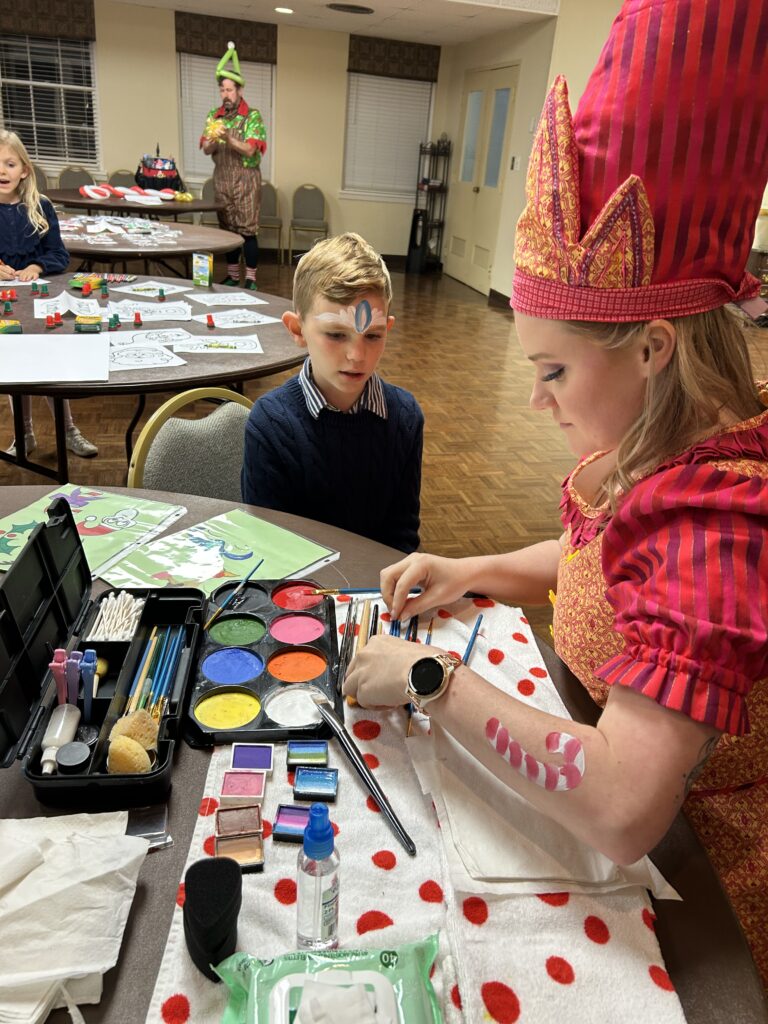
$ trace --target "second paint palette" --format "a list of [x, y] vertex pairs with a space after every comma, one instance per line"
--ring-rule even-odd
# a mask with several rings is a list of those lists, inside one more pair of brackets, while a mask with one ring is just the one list
[[[343, 717], [343, 700], [336, 690], [338, 647], [333, 599], [312, 593], [319, 585], [312, 581], [251, 581], [227, 606], [201, 638], [185, 723], [185, 737], [192, 746], [210, 746], [223, 743], [323, 736], [328, 732], [312, 701], [311, 688], [317, 688], [332, 700], [338, 714]], [[207, 614], [210, 618], [240, 583], [236, 579], [221, 586], [213, 593]]]

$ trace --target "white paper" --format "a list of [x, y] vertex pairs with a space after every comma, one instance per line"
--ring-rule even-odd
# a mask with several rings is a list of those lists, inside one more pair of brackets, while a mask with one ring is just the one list
[[0, 335], [0, 383], [12, 384], [23, 383], [45, 383], [107, 381], [109, 377], [109, 342], [106, 334], [68, 334], [63, 336], [55, 332], [47, 334]]
[[210, 352], [218, 354], [263, 353], [263, 349], [256, 334], [249, 336], [224, 336], [196, 337], [190, 336], [190, 340], [174, 343], [173, 348], [175, 352], [198, 353]]
[[63, 315], [70, 311], [76, 315], [99, 316], [102, 311], [98, 301], [94, 299], [77, 297], [66, 291], [62, 291], [58, 296], [37, 298], [34, 299], [34, 318], [44, 319], [49, 315], [54, 315], [57, 311]]
[[50, 283], [49, 279], [42, 278], [38, 278], [34, 280], [29, 280], [23, 281], [16, 278], [12, 278], [10, 279], [0, 281], [0, 289], [5, 289], [30, 286], [35, 283], [39, 285]]
[[210, 314], [198, 314], [190, 318], [205, 325], [209, 315], [213, 316], [215, 327], [233, 329], [281, 322], [279, 318], [267, 316], [251, 310], [239, 309], [235, 310], [218, 311]]
[[131, 284], [116, 286], [111, 286], [110, 290], [125, 293], [136, 296], [140, 298], [158, 298], [160, 289], [163, 289], [165, 296], [181, 292], [188, 292], [195, 286], [191, 283], [184, 285], [167, 283], [151, 280], [144, 282], [138, 282]]
[[117, 314], [123, 324], [132, 323], [136, 312], [140, 313], [142, 320], [153, 321], [168, 321], [172, 320], [185, 321], [192, 319], [190, 303], [180, 301], [168, 303], [154, 303], [140, 302], [127, 299], [116, 302], [110, 301], [106, 309], [102, 311], [102, 319], [107, 322], [112, 315]]
[[139, 345], [147, 346], [169, 346], [173, 347], [177, 344], [182, 344], [195, 337], [183, 328], [159, 328], [154, 330], [142, 331], [123, 330], [108, 332], [111, 347], [123, 347]]
[[198, 292], [192, 293], [189, 297], [208, 306], [222, 305], [226, 306], [249, 305], [268, 304], [267, 300], [262, 299], [257, 297], [251, 293], [242, 291], [234, 292]]
[[182, 359], [167, 348], [159, 346], [139, 345], [130, 345], [123, 347], [111, 347], [109, 355], [109, 367], [111, 371], [142, 370], [153, 367], [163, 367], [184, 365], [186, 361]]

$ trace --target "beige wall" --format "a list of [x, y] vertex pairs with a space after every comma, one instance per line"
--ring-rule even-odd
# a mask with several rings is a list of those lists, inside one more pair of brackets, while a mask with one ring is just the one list
[[174, 16], [173, 10], [131, 6], [108, 0], [95, 0], [96, 47], [95, 58], [100, 126], [102, 170], [106, 173], [121, 168], [135, 169], [142, 154], [153, 151], [158, 142], [162, 154], [178, 155], [181, 149]]
[[608, 35], [610, 27], [621, 7], [623, 0], [561, 0], [549, 73], [549, 83], [559, 74], [565, 75], [568, 83], [571, 107], [574, 111]]

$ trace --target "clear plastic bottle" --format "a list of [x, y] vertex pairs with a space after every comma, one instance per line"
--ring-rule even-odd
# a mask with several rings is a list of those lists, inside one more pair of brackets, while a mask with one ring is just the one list
[[326, 804], [315, 803], [310, 806], [309, 821], [304, 833], [303, 847], [298, 856], [297, 887], [297, 945], [299, 949], [320, 950], [336, 948], [338, 943], [339, 885], [339, 855], [334, 846], [334, 835]]
[[52, 712], [42, 742], [41, 768], [42, 774], [52, 774], [56, 768], [56, 752], [60, 747], [74, 739], [81, 715], [80, 709], [74, 704], [64, 703], [56, 706]]

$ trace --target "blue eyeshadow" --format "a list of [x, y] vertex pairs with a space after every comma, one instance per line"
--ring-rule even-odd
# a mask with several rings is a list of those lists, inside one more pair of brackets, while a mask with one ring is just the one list
[[338, 787], [338, 769], [303, 767], [297, 767], [295, 774], [293, 791], [294, 799], [301, 800], [320, 800], [326, 802], [335, 801]]
[[309, 820], [309, 808], [292, 805], [286, 805], [280, 804], [277, 809], [273, 826], [272, 836], [273, 840], [302, 843], [304, 832]]
[[289, 740], [287, 746], [287, 766], [304, 765], [318, 767], [326, 766], [328, 762], [328, 740], [307, 741], [303, 740]]

